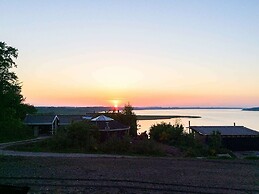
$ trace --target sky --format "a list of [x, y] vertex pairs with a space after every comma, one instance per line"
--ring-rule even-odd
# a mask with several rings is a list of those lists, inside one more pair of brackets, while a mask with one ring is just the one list
[[18, 67], [14, 70], [22, 83], [22, 93], [26, 98], [25, 102], [38, 106], [106, 106], [115, 105], [122, 106], [129, 101], [134, 106], [213, 106], [246, 107], [259, 106], [259, 0], [117, 0], [98, 0], [94, 1], [80, 0], [73, 1], [65, 0], [46, 0], [42, 1], [28, 0], [0, 0], [1, 15], [0, 20], [0, 40], [19, 50], [19, 56], [16, 61]]

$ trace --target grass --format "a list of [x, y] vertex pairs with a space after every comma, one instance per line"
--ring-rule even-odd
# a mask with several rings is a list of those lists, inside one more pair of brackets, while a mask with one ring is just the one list
[[259, 160], [259, 157], [257, 156], [248, 156], [243, 159], [252, 160]]
[[33, 130], [29, 128], [23, 127], [24, 128], [16, 129], [1, 129], [0, 132], [0, 143], [4, 143], [8, 142], [24, 140], [33, 138], [34, 137]]
[[26, 144], [22, 144], [18, 145], [9, 146], [5, 149], [11, 150], [18, 151], [38, 152], [44, 152], [67, 153], [84, 153], [84, 151], [83, 150], [75, 149], [63, 149], [55, 150], [51, 149], [48, 145], [48, 141], [50, 140], [42, 140], [44, 141], [31, 143]]
[[140, 140], [130, 143], [128, 143], [123, 140], [119, 140], [111, 139], [112, 140], [106, 142], [100, 143], [95, 151], [92, 151], [86, 150], [82, 148], [64, 148], [62, 149], [53, 147], [53, 145], [51, 145], [51, 141], [49, 138], [48, 140], [44, 140], [40, 142], [37, 142], [19, 145], [10, 146], [5, 149], [17, 151], [40, 152], [66, 153], [75, 153], [98, 154], [111, 154], [130, 155], [153, 156], [166, 156], [166, 152], [163, 150], [159, 144], [153, 141], [147, 140]]

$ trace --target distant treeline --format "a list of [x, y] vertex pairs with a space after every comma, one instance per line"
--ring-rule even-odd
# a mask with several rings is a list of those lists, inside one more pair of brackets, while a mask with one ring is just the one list
[[240, 107], [134, 107], [134, 110], [157, 110], [166, 109], [164, 110], [169, 109], [243, 109]]
[[[45, 107], [41, 106], [43, 107], [36, 107], [37, 111], [37, 114], [44, 114], [63, 115], [82, 115], [90, 113], [109, 112], [110, 112], [114, 111], [114, 107], [95, 106], [93, 107], [55, 107], [53, 106], [49, 107]], [[154, 110], [173, 109], [240, 109], [242, 108], [232, 107], [135, 107], [132, 109], [137, 110]], [[124, 108], [122, 107], [117, 107], [119, 108], [117, 109], [121, 111]]]
[[255, 107], [251, 108], [245, 108], [241, 110], [245, 111], [259, 111], [259, 107]]
[[37, 111], [37, 114], [48, 114], [59, 115], [84, 115], [90, 113], [94, 113], [105, 112], [112, 111], [113, 109], [113, 107], [103, 107], [100, 106], [96, 107], [36, 107]]

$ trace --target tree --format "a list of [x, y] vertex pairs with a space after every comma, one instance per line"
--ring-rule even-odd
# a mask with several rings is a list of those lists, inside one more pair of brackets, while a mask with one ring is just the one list
[[17, 66], [14, 60], [18, 57], [18, 51], [17, 49], [7, 45], [5, 42], [0, 42], [0, 111], [0, 129], [8, 127], [8, 123], [12, 124], [19, 123], [25, 117], [26, 113], [32, 113], [37, 110], [32, 106], [24, 103], [24, 98], [21, 93], [21, 85], [16, 74], [11, 70]]
[[135, 113], [133, 111], [133, 107], [129, 104], [131, 103], [129, 103], [125, 105], [123, 111], [122, 109], [122, 113], [124, 116], [124, 121], [123, 123], [129, 126], [130, 126], [130, 132], [129, 132], [131, 136], [136, 137], [137, 135], [137, 117]]

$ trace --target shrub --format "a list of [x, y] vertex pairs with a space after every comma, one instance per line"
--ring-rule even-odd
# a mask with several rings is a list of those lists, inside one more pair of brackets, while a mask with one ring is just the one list
[[211, 137], [210, 135], [208, 141], [209, 147], [209, 151], [210, 155], [214, 156], [219, 153], [222, 147], [222, 143], [221, 136], [220, 132], [216, 131], [213, 131], [211, 135]]
[[252, 160], [259, 160], [259, 156], [255, 156], [257, 155], [253, 156], [247, 156], [243, 159]]
[[130, 146], [131, 142], [129, 137], [119, 138], [115, 136], [111, 136], [104, 142], [100, 145], [100, 150], [105, 153], [112, 153], [116, 154], [123, 153], [128, 153]]
[[0, 121], [0, 127], [1, 125], [0, 132], [0, 142], [4, 142], [21, 140], [31, 138], [33, 138], [33, 129], [30, 128], [24, 125], [23, 124], [21, 121], [14, 119], [9, 119], [5, 121]]
[[162, 149], [155, 141], [146, 139], [141, 139], [143, 140], [137, 140], [132, 142], [130, 149], [130, 152], [134, 154], [147, 155], [165, 155], [165, 151], [163, 150]]
[[71, 150], [75, 149], [85, 151], [92, 151], [97, 149], [97, 145], [99, 141], [99, 132], [96, 126], [91, 124], [91, 123], [86, 121], [82, 121], [80, 122], [76, 122], [70, 125], [66, 128], [61, 128], [55, 136], [47, 142], [47, 145], [53, 150]]
[[67, 130], [67, 135], [69, 139], [71, 142], [72, 146], [79, 147], [86, 147], [88, 150], [92, 146], [96, 144], [99, 137], [99, 132], [95, 125], [92, 125], [92, 124], [88, 122], [83, 121], [81, 122], [76, 122], [70, 125]]
[[208, 151], [207, 147], [206, 147], [202, 144], [198, 142], [196, 142], [192, 145], [194, 146], [189, 146], [184, 148], [185, 154], [185, 156], [190, 157], [201, 157], [208, 156]]
[[150, 138], [158, 142], [165, 143], [165, 144], [178, 145], [182, 141], [183, 131], [183, 126], [180, 124], [170, 125], [172, 124], [168, 123], [163, 122], [159, 124], [155, 124], [151, 126], [149, 136], [150, 134]]

